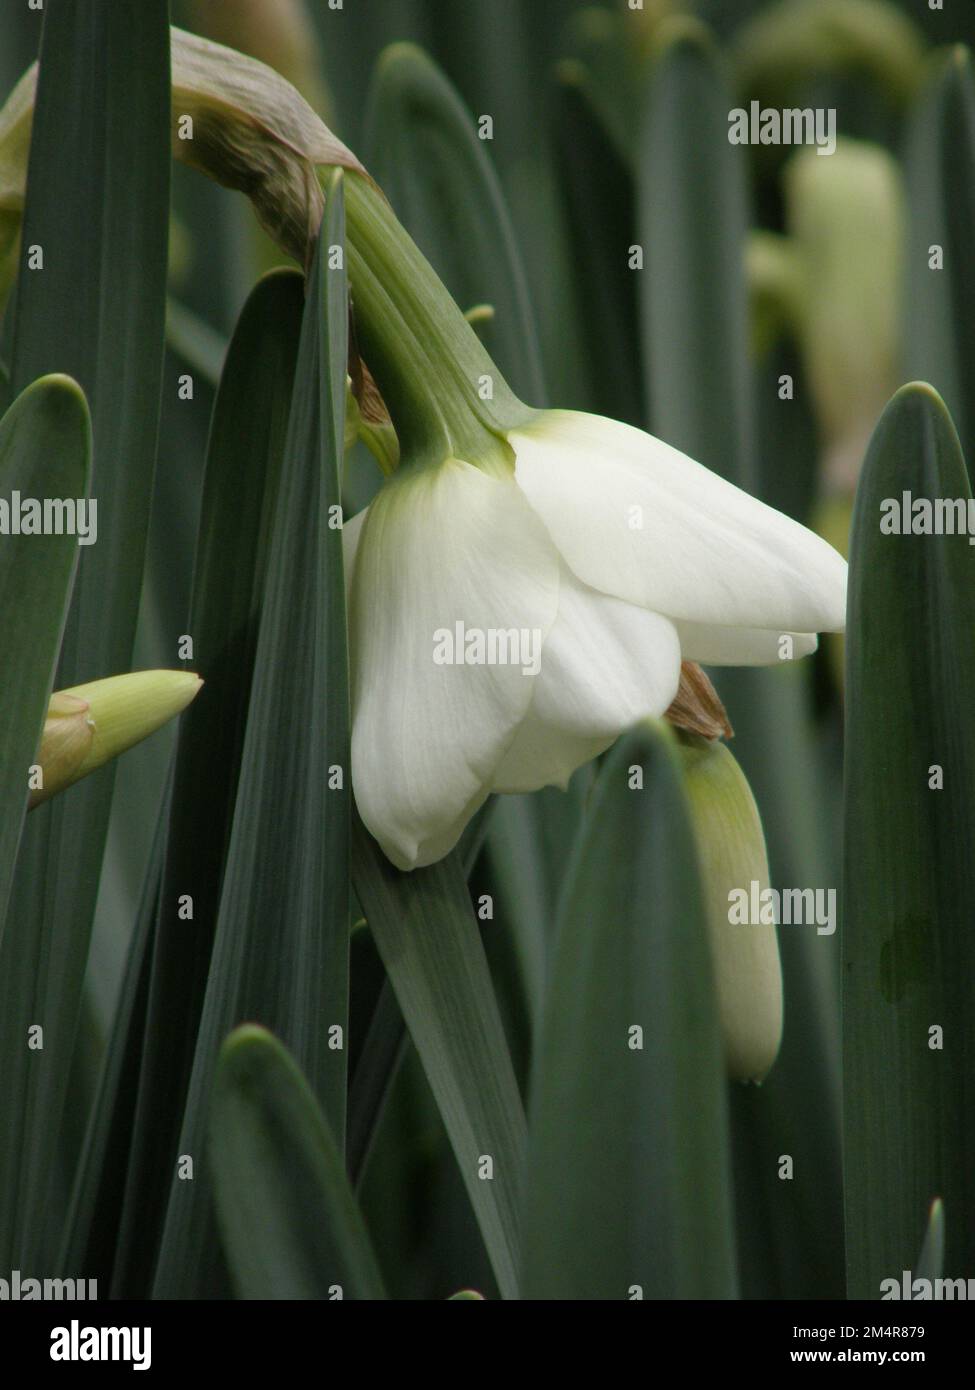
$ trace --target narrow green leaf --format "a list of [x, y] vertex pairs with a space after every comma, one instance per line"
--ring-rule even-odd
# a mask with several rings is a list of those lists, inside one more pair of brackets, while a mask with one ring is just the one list
[[332, 268], [331, 247], [345, 245], [341, 171], [334, 172], [326, 188], [326, 203], [307, 294], [278, 502], [274, 519], [234, 818], [220, 900], [214, 947], [179, 1147], [196, 1161], [192, 1183], [173, 1177], [154, 1291], [160, 1297], [193, 1297], [222, 1291], [226, 1274], [214, 1258], [210, 1176], [202, 1154], [212, 1077], [220, 1042], [242, 1019], [260, 1021], [280, 1036], [307, 1075], [340, 1147], [344, 1149], [348, 988], [349, 897], [348, 893], [349, 719], [344, 585], [340, 528], [336, 527], [343, 445], [349, 295], [344, 268]]
[[410, 44], [395, 44], [382, 55], [373, 84], [367, 140], [370, 167], [402, 221], [464, 310], [486, 302], [494, 308], [494, 318], [483, 326], [483, 340], [513, 389], [537, 406], [545, 405], [545, 394], [534, 319], [525, 278], [500, 185], [477, 129], [477, 122], [441, 71], [421, 50]]
[[214, 1074], [209, 1132], [209, 1157], [219, 1221], [228, 1263], [238, 1296], [250, 1299], [384, 1299], [379, 1269], [346, 1175], [340, 1149], [311, 1088], [285, 1047], [261, 1027], [243, 1026], [230, 1035], [221, 1049]]
[[93, 1278], [104, 1292], [110, 1289], [118, 1239], [126, 1172], [130, 1156], [144, 1043], [144, 1021], [148, 1003], [153, 940], [155, 933], [165, 825], [168, 814], [168, 801], [160, 816], [141, 903], [132, 933], [116, 1011], [107, 1040], [98, 1086], [80, 1157], [60, 1253], [59, 1268], [71, 1277]]
[[[0, 639], [4, 653], [4, 714], [0, 726], [0, 940], [17, 849], [27, 809], [28, 770], [39, 744], [79, 551], [77, 536], [0, 534]], [[90, 425], [84, 397], [68, 379], [46, 378], [24, 391], [0, 420], [0, 497], [5, 507], [15, 507], [14, 492], [26, 499], [65, 498], [82, 499], [88, 496], [90, 453]]]
[[644, 418], [636, 290], [640, 273], [629, 264], [637, 241], [633, 172], [609, 139], [594, 107], [590, 76], [580, 64], [565, 62], [559, 68], [554, 118], [555, 154], [565, 209], [576, 294], [581, 304], [586, 330], [582, 345], [592, 386], [591, 408], [599, 413], [640, 426]]
[[[351, 963], [351, 985], [378, 971], [379, 985], [373, 991], [368, 1023], [350, 1080], [348, 1112], [347, 1161], [350, 1178], [357, 1186], [368, 1162], [376, 1132], [387, 1100], [407, 1050], [409, 1035], [396, 996], [368, 930], [364, 928], [368, 943], [359, 954], [360, 969], [357, 975], [354, 957]], [[488, 801], [468, 824], [457, 845], [457, 854], [467, 877], [478, 859], [487, 827], [500, 807]], [[357, 1013], [355, 997], [350, 1002], [354, 1023]]]
[[[525, 1140], [523, 1110], [480, 937], [456, 852], [430, 867], [403, 873], [392, 867], [355, 815], [353, 819], [352, 858], [353, 882], [449, 1135], [503, 1298], [517, 1297], [518, 1208]], [[486, 1159], [491, 1161], [491, 1178], [485, 1178]]]
[[[270, 537], [277, 503], [304, 300], [303, 278], [295, 272], [281, 270], [260, 280], [246, 303], [232, 339], [215, 404], [208, 451], [193, 595], [187, 629], [194, 642], [194, 664], [207, 683], [181, 726], [149, 1001], [124, 1213], [121, 1221], [113, 1291], [119, 1297], [148, 1296], [172, 1177], [172, 1160], [181, 1126], [208, 974], [237, 789], [265, 590]], [[180, 897], [189, 892], [193, 900], [193, 919], [180, 915]]]
[[[664, 726], [645, 724], [620, 740], [600, 771], [566, 886], [540, 1047], [533, 1079], [526, 1212], [524, 1297], [551, 1299], [708, 1298], [735, 1297], [736, 1285], [723, 1054], [695, 844], [675, 750]], [[642, 789], [630, 789], [636, 767], [642, 768]]]
[[[651, 70], [637, 172], [640, 238], [645, 260], [640, 280], [647, 395], [653, 432], [734, 483], [751, 489], [755, 476], [754, 434], [749, 383], [747, 297], [744, 270], [744, 250], [747, 227], [746, 167], [744, 150], [728, 142], [728, 111], [735, 106], [721, 61], [708, 31], [697, 23], [676, 19]], [[701, 409], [701, 393], [706, 393], [707, 409]]]
[[943, 397], [957, 427], [970, 471], [975, 459], [975, 329], [969, 307], [975, 294], [975, 270], [970, 252], [971, 230], [975, 216], [975, 81], [970, 50], [957, 45], [936, 59], [909, 122], [906, 163], [909, 222], [907, 253], [907, 296], [904, 340], [906, 369], [910, 377], [931, 382]]
[[381, 989], [370, 1022], [358, 1063], [350, 1080], [347, 1158], [350, 1180], [357, 1186], [368, 1161], [379, 1120], [408, 1045], [408, 1034], [400, 1007], [387, 977]]
[[847, 632], [843, 1042], [847, 1254], [850, 1297], [878, 1298], [881, 1280], [910, 1268], [917, 1249], [919, 1215], [937, 1193], [957, 1216], [949, 1227], [944, 1263], [949, 1276], [967, 1277], [975, 1266], [975, 1227], [971, 1220], [971, 1176], [975, 1162], [975, 1110], [970, 1089], [975, 1067], [975, 926], [971, 906], [971, 869], [975, 836], [975, 742], [971, 714], [975, 693], [975, 556], [966, 535], [882, 534], [881, 520], [908, 492], [918, 499], [971, 499], [963, 456], [945, 405], [930, 386], [914, 383], [896, 393], [876, 428], [861, 477], [854, 508]]
[[[63, 643], [57, 684], [65, 686], [129, 669], [139, 603], [158, 420], [164, 330], [170, 155], [169, 33], [167, 0], [47, 0], [44, 23], [13, 326], [12, 381], [17, 390], [44, 373], [63, 370], [77, 379], [89, 400], [94, 425], [92, 496], [98, 502], [99, 538], [82, 557]], [[107, 768], [31, 816], [18, 865], [0, 971], [45, 1030], [44, 1052], [35, 1057], [27, 1090], [4, 1112], [9, 1144], [22, 1152], [16, 1181], [3, 1181], [0, 1197], [0, 1265], [48, 1269], [50, 1256], [39, 1247], [53, 1154], [68, 1079], [113, 784], [113, 769]], [[7, 1075], [24, 1049], [19, 1018], [2, 1023], [0, 1071]]]

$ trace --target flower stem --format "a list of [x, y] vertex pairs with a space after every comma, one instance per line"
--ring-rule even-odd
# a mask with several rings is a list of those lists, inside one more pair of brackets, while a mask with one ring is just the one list
[[349, 170], [344, 177], [347, 237], [347, 262], [358, 346], [378, 384], [395, 425], [403, 456], [459, 457], [482, 465], [499, 455], [498, 441], [509, 429], [532, 413], [512, 392], [454, 300], [394, 214], [380, 191], [367, 177]]

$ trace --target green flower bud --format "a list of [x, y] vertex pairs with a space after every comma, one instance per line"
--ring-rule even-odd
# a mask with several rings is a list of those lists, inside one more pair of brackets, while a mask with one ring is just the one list
[[770, 885], [764, 836], [756, 803], [744, 774], [725, 744], [682, 735], [680, 749], [700, 862], [728, 1076], [738, 1081], [762, 1081], [772, 1066], [780, 1045], [783, 1013], [782, 984], [776, 926], [769, 924], [733, 924], [728, 918], [733, 889], [751, 893], [752, 883], [758, 883], [760, 892]]
[[898, 165], [886, 151], [872, 144], [840, 140], [833, 157], [822, 159], [810, 148], [794, 154], [785, 170], [787, 221], [797, 249], [799, 273], [799, 337], [827, 449], [826, 474], [834, 489], [852, 492], [872, 427], [899, 381], [901, 295], [906, 205]]
[[203, 681], [192, 672], [172, 670], [151, 670], [109, 677], [52, 694], [37, 761], [42, 769], [43, 785], [31, 790], [30, 808], [50, 798], [149, 736], [185, 708], [197, 694]]
[[772, 107], [792, 106], [803, 95], [802, 88], [822, 78], [823, 74], [867, 78], [895, 101], [907, 102], [918, 84], [924, 48], [923, 36], [915, 23], [886, 0], [784, 0], [767, 7], [738, 30], [735, 45], [740, 91]]

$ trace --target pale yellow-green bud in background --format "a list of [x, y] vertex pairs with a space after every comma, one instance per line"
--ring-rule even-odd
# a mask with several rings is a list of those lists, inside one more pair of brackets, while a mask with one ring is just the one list
[[795, 153], [787, 163], [784, 179], [787, 225], [796, 249], [799, 278], [798, 334], [825, 448], [824, 471], [828, 491], [853, 492], [872, 428], [899, 381], [905, 220], [905, 200], [899, 168], [890, 154], [873, 144], [841, 139], [832, 157], [820, 158], [812, 148]]
[[732, 1080], [761, 1081], [772, 1067], [780, 1045], [783, 1016], [782, 982], [776, 926], [769, 924], [743, 924], [729, 920], [731, 890], [750, 892], [752, 883], [758, 883], [760, 892], [769, 887], [769, 874], [764, 836], [757, 807], [745, 776], [726, 745], [695, 737], [681, 736], [680, 751], [700, 864], [727, 1070]]
[[149, 736], [183, 710], [193, 700], [204, 682], [194, 673], [178, 670], [149, 670], [105, 678], [57, 692], [51, 697], [37, 761], [42, 771], [43, 785], [31, 788], [30, 808], [50, 798]]
[[633, 45], [641, 59], [651, 58], [656, 48], [661, 24], [673, 16], [691, 10], [690, 0], [643, 0], [639, 6], [631, 6], [628, 0], [618, 0], [618, 7], [624, 11], [624, 31], [627, 42]]
[[784, 0], [761, 9], [753, 19], [740, 26], [733, 40], [740, 94], [769, 106], [781, 107], [807, 104], [803, 87], [827, 74], [869, 80], [896, 102], [907, 102], [918, 85], [924, 50], [924, 36], [911, 18], [886, 0]]

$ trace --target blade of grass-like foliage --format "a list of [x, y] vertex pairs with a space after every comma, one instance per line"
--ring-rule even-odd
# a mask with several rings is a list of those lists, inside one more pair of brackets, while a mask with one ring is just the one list
[[203, 1151], [213, 1071], [221, 1041], [241, 1020], [252, 1019], [271, 1027], [294, 1054], [321, 1103], [337, 1143], [344, 1148], [349, 928], [348, 864], [349, 718], [344, 586], [338, 508], [343, 447], [348, 311], [345, 269], [332, 267], [331, 248], [345, 246], [341, 171], [331, 177], [302, 322], [292, 406], [270, 547], [235, 811], [218, 911], [214, 946], [178, 1152], [195, 1160], [193, 1181], [173, 1177], [155, 1285], [158, 1297], [192, 1297], [223, 1290], [226, 1276], [213, 1250], [212, 1186]]
[[[304, 300], [302, 277], [294, 271], [273, 272], [258, 283], [244, 308], [230, 346], [214, 411], [208, 451], [193, 597], [186, 631], [193, 636], [195, 665], [205, 680], [204, 696], [189, 709], [180, 733], [158, 932], [154, 949], [139, 1092], [113, 1287], [117, 1296], [148, 1296], [164, 1218], [206, 986], [237, 787], [267, 575], [269, 541], [277, 502]], [[180, 916], [180, 897], [189, 892], [193, 900], [193, 918]]]
[[[139, 617], [132, 656], [132, 669], [164, 669], [190, 659], [184, 643], [188, 622], [207, 443], [216, 390], [184, 360], [166, 351], [160, 437]], [[92, 991], [105, 1034], [110, 1028], [125, 966], [132, 925], [140, 905], [157, 826], [148, 819], [147, 810], [159, 806], [174, 760], [180, 725], [176, 720], [118, 763], [87, 971], [87, 987]], [[193, 378], [193, 399], [181, 399], [176, 383], [189, 370]]]
[[[49, 0], [45, 13], [13, 329], [12, 380], [16, 390], [46, 371], [67, 371], [81, 383], [91, 405], [94, 439], [92, 493], [99, 506], [99, 537], [82, 558], [65, 632], [58, 681], [62, 687], [128, 669], [138, 609], [159, 410], [167, 261], [170, 118], [168, 7], [164, 0], [122, 0], [107, 6], [96, 0]], [[5, 1115], [8, 1143], [21, 1153], [17, 1182], [4, 1182], [0, 1206], [0, 1262], [7, 1267], [50, 1267], [38, 1244], [56, 1133], [65, 1096], [114, 776], [109, 766], [32, 816], [19, 862], [0, 971], [10, 983], [19, 978], [23, 999], [43, 1000], [36, 1012], [45, 1029], [45, 1050], [31, 1069], [28, 1092]], [[0, 1070], [7, 1072], [23, 1049], [22, 1033], [9, 1037], [5, 1025], [0, 1044]]]
[[485, 302], [493, 305], [494, 317], [481, 329], [484, 342], [515, 391], [538, 406], [544, 405], [544, 388], [534, 320], [525, 279], [501, 189], [477, 129], [477, 122], [443, 74], [419, 48], [397, 43], [381, 57], [373, 84], [367, 142], [371, 169], [401, 219], [464, 310]]
[[523, 1110], [480, 937], [457, 852], [436, 864], [407, 874], [394, 869], [355, 815], [351, 842], [354, 885], [444, 1121], [503, 1297], [517, 1297], [518, 1208], [525, 1139]]
[[591, 77], [580, 63], [564, 62], [559, 68], [554, 121], [556, 159], [565, 206], [575, 283], [587, 328], [584, 343], [592, 389], [592, 410], [640, 426], [645, 414], [642, 400], [636, 291], [639, 272], [630, 267], [630, 248], [636, 244], [633, 172], [611, 142], [594, 108]]
[[[357, 1184], [367, 1163], [379, 1120], [408, 1045], [408, 1031], [394, 991], [370, 938], [365, 956], [379, 972], [380, 984], [378, 990], [374, 989], [362, 1046], [350, 1078], [348, 1113], [347, 1162], [351, 1180]], [[483, 847], [484, 836], [497, 808], [495, 804], [487, 802], [469, 823], [458, 842], [457, 853], [466, 877], [470, 875]], [[353, 961], [351, 965], [352, 984], [357, 980]], [[362, 970], [362, 976], [368, 978], [369, 970]]]
[[[17, 850], [27, 809], [28, 786], [27, 771], [38, 748], [79, 550], [76, 535], [3, 535], [0, 539], [0, 628], [4, 659], [4, 714], [0, 729], [0, 939]], [[87, 498], [90, 460], [90, 425], [84, 398], [72, 381], [50, 377], [27, 388], [0, 420], [0, 495], [9, 506], [16, 491], [24, 498]]]
[[[747, 300], [743, 260], [747, 221], [744, 151], [728, 143], [728, 112], [734, 104], [712, 39], [703, 26], [682, 18], [674, 21], [651, 71], [637, 173], [639, 217], [645, 268], [640, 276], [646, 379], [652, 429], [663, 439], [742, 487], [750, 488], [756, 472], [747, 351]], [[699, 409], [702, 395], [710, 402], [707, 411]]]
[[[694, 838], [671, 735], [658, 726], [642, 725], [620, 740], [600, 771], [566, 886], [532, 1092], [529, 1169], [524, 1225], [525, 1298], [597, 1299], [735, 1297], [736, 1283], [723, 1054]], [[636, 767], [642, 769], [642, 788], [633, 788]]]
[[129, 950], [114, 1020], [107, 1041], [98, 1087], [78, 1167], [60, 1253], [59, 1268], [96, 1281], [103, 1291], [110, 1287], [119, 1230], [122, 1197], [131, 1146], [144, 1041], [144, 1020], [148, 1004], [152, 946], [155, 933], [165, 825], [168, 817], [168, 800], [159, 819], [142, 900], [129, 943]]
[[[728, 143], [728, 112], [735, 104], [713, 42], [701, 26], [680, 17], [661, 27], [661, 46], [650, 72], [643, 138], [637, 166], [639, 218], [646, 265], [640, 277], [649, 422], [652, 431], [750, 492], [784, 464], [779, 454], [760, 462], [748, 353], [749, 331], [744, 265], [747, 206], [745, 150]], [[766, 1297], [810, 1296], [811, 1274], [834, 1297], [842, 1292], [837, 939], [795, 932], [782, 938], [782, 958], [787, 1006], [782, 1053], [768, 1082], [757, 1095], [734, 1087], [731, 1100], [738, 1162], [735, 1166], [744, 1292]], [[784, 670], [749, 669], [711, 672], [735, 729], [734, 752], [752, 787], [766, 829], [772, 880], [778, 886], [835, 887], [838, 874], [823, 831], [829, 825], [811, 731], [811, 663]], [[776, 1166], [780, 1133], [788, 1135], [796, 1165], [817, 1173], [819, 1182], [786, 1192]], [[753, 1240], [758, 1230], [776, 1234], [775, 1257], [767, 1257], [768, 1242]], [[808, 1125], [809, 1112], [822, 1117], [815, 1127]], [[763, 374], [763, 389], [776, 386]]]
[[245, 1025], [230, 1035], [221, 1049], [214, 1074], [209, 1132], [209, 1155], [216, 1204], [226, 1257], [238, 1296], [252, 1299], [381, 1299], [385, 1296], [378, 1266], [346, 1176], [340, 1149], [312, 1089], [285, 1048], [264, 1029]]
[[936, 58], [909, 122], [906, 167], [909, 216], [905, 342], [905, 367], [911, 377], [931, 382], [943, 397], [958, 430], [970, 471], [975, 459], [975, 329], [969, 307], [975, 294], [975, 269], [970, 252], [971, 230], [975, 216], [975, 81], [970, 50], [957, 45]]
[[347, 1161], [350, 1180], [357, 1185], [367, 1164], [379, 1119], [408, 1046], [409, 1037], [399, 1004], [387, 977], [372, 1013], [359, 1061], [350, 1079], [347, 1149]]
[[880, 522], [907, 492], [917, 499], [966, 499], [971, 497], [959, 442], [943, 403], [931, 387], [914, 382], [894, 395], [874, 433], [858, 488], [852, 530], [847, 659], [843, 1040], [847, 1254], [850, 1297], [878, 1298], [881, 1280], [910, 1268], [917, 1249], [919, 1215], [938, 1194], [951, 1214], [944, 1265], [950, 1277], [967, 1277], [975, 1266], [975, 1226], [970, 1218], [975, 1144], [975, 936], [970, 883], [975, 829], [975, 736], [970, 715], [975, 694], [975, 556], [965, 534], [885, 534]]

